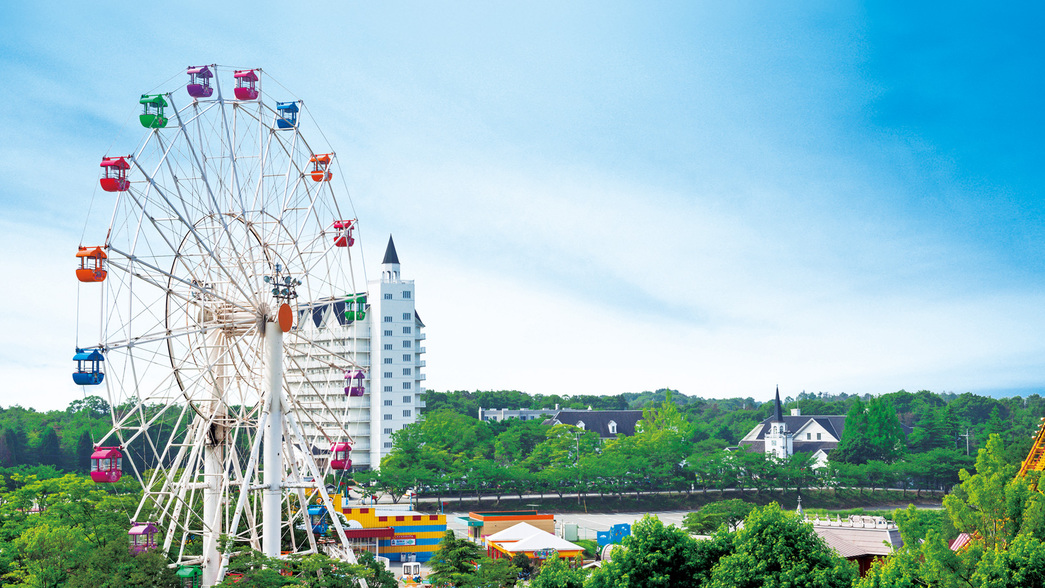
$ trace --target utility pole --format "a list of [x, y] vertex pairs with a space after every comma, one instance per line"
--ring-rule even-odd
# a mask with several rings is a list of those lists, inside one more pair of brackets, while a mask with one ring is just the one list
[[968, 457], [970, 450], [969, 440], [970, 434], [968, 426], [964, 435], [960, 434], [957, 436], [961, 437], [965, 437], [966, 443], [966, 452]]

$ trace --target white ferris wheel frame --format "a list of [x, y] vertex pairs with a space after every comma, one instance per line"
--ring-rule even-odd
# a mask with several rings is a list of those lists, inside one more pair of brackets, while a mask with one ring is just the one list
[[[276, 129], [277, 112], [264, 102], [264, 92], [255, 101], [224, 100], [217, 75], [214, 99], [195, 99], [179, 109], [174, 92], [163, 94], [173, 112], [167, 127], [150, 129], [135, 153], [129, 156], [131, 189], [118, 193], [105, 241], [110, 276], [103, 284], [98, 345], [107, 358], [106, 386], [114, 428], [99, 442], [129, 447], [137, 442], [153, 462], [145, 464], [126, 454], [123, 466], [143, 485], [143, 497], [133, 517], [155, 521], [164, 532], [161, 548], [180, 565], [202, 565], [204, 587], [221, 581], [233, 545], [240, 541], [271, 556], [280, 556], [283, 535], [289, 533], [294, 552], [319, 552], [314, 534], [307, 531], [308, 545], [297, 545], [293, 531], [299, 521], [311, 532], [306, 505], [318, 493], [341, 543], [340, 557], [356, 561], [324, 483], [330, 463], [313, 459], [319, 445], [352, 440], [345, 426], [352, 403], [329, 392], [329, 372], [368, 369], [356, 354], [357, 345], [322, 344], [297, 327], [284, 335], [277, 322], [277, 304], [266, 281], [286, 273], [301, 281], [296, 291], [310, 307], [359, 294], [350, 247], [334, 247], [332, 222], [355, 216], [340, 208], [330, 181], [312, 182], [307, 158], [315, 153], [301, 132], [301, 120], [291, 129]], [[186, 547], [196, 534], [203, 539], [202, 555], [186, 554]], [[285, 360], [296, 376], [292, 387], [283, 375]], [[233, 539], [223, 554], [217, 550], [221, 534]], [[298, 417], [306, 418], [313, 435], [307, 438]], [[344, 408], [333, 406], [333, 398], [343, 399]]]

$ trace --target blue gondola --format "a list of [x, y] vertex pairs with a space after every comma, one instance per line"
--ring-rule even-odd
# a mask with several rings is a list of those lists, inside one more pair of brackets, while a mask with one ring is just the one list
[[327, 512], [325, 505], [310, 505], [308, 508], [308, 514], [311, 527], [313, 533], [320, 535], [326, 534], [328, 529]]
[[73, 380], [78, 385], [96, 385], [101, 384], [104, 378], [104, 374], [101, 369], [101, 364], [104, 360], [104, 356], [99, 349], [83, 349], [77, 348], [76, 353], [73, 358], [77, 365], [77, 371], [73, 373]]
[[277, 128], [282, 129], [291, 129], [296, 128], [299, 109], [296, 102], [277, 102]]

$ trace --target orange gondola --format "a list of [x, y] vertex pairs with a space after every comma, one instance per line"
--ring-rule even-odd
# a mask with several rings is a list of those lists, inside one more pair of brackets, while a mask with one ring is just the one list
[[313, 163], [313, 170], [311, 174], [312, 179], [317, 182], [328, 181], [332, 178], [332, 172], [328, 171], [328, 167], [332, 159], [332, 154], [316, 154], [311, 157], [310, 162]]
[[76, 269], [76, 275], [79, 281], [84, 282], [103, 282], [108, 274], [105, 268], [106, 255], [101, 246], [91, 247], [79, 246], [76, 257], [80, 259], [80, 267]]

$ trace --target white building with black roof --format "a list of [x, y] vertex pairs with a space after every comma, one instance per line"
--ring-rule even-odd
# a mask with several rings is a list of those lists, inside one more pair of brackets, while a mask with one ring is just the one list
[[837, 447], [845, 427], [846, 415], [802, 415], [800, 409], [792, 409], [789, 415], [783, 415], [779, 392], [777, 388], [774, 414], [757, 425], [739, 442], [739, 449], [766, 453], [780, 459], [784, 459], [796, 453], [810, 453], [816, 460], [815, 468], [823, 467], [828, 461], [828, 453]]
[[[307, 348], [290, 346], [284, 375], [303, 413], [299, 419], [306, 438], [317, 438], [319, 427], [329, 427], [335, 423], [316, 423], [317, 415], [334, 414], [343, 424], [352, 441], [351, 459], [355, 470], [378, 468], [381, 459], [391, 451], [393, 433], [416, 421], [424, 386], [424, 325], [415, 309], [416, 294], [414, 281], [401, 279], [399, 258], [391, 235], [381, 265], [381, 277], [369, 282], [367, 296], [363, 320], [351, 320], [346, 317], [346, 302], [342, 299], [299, 303], [295, 329], [306, 329], [319, 346]], [[349, 396], [346, 392], [345, 366], [338, 365], [338, 360], [319, 347], [350, 358], [363, 369], [362, 396]], [[328, 450], [326, 441], [317, 441], [313, 451], [320, 455]], [[311, 385], [306, 386], [301, 373], [307, 369]]]

